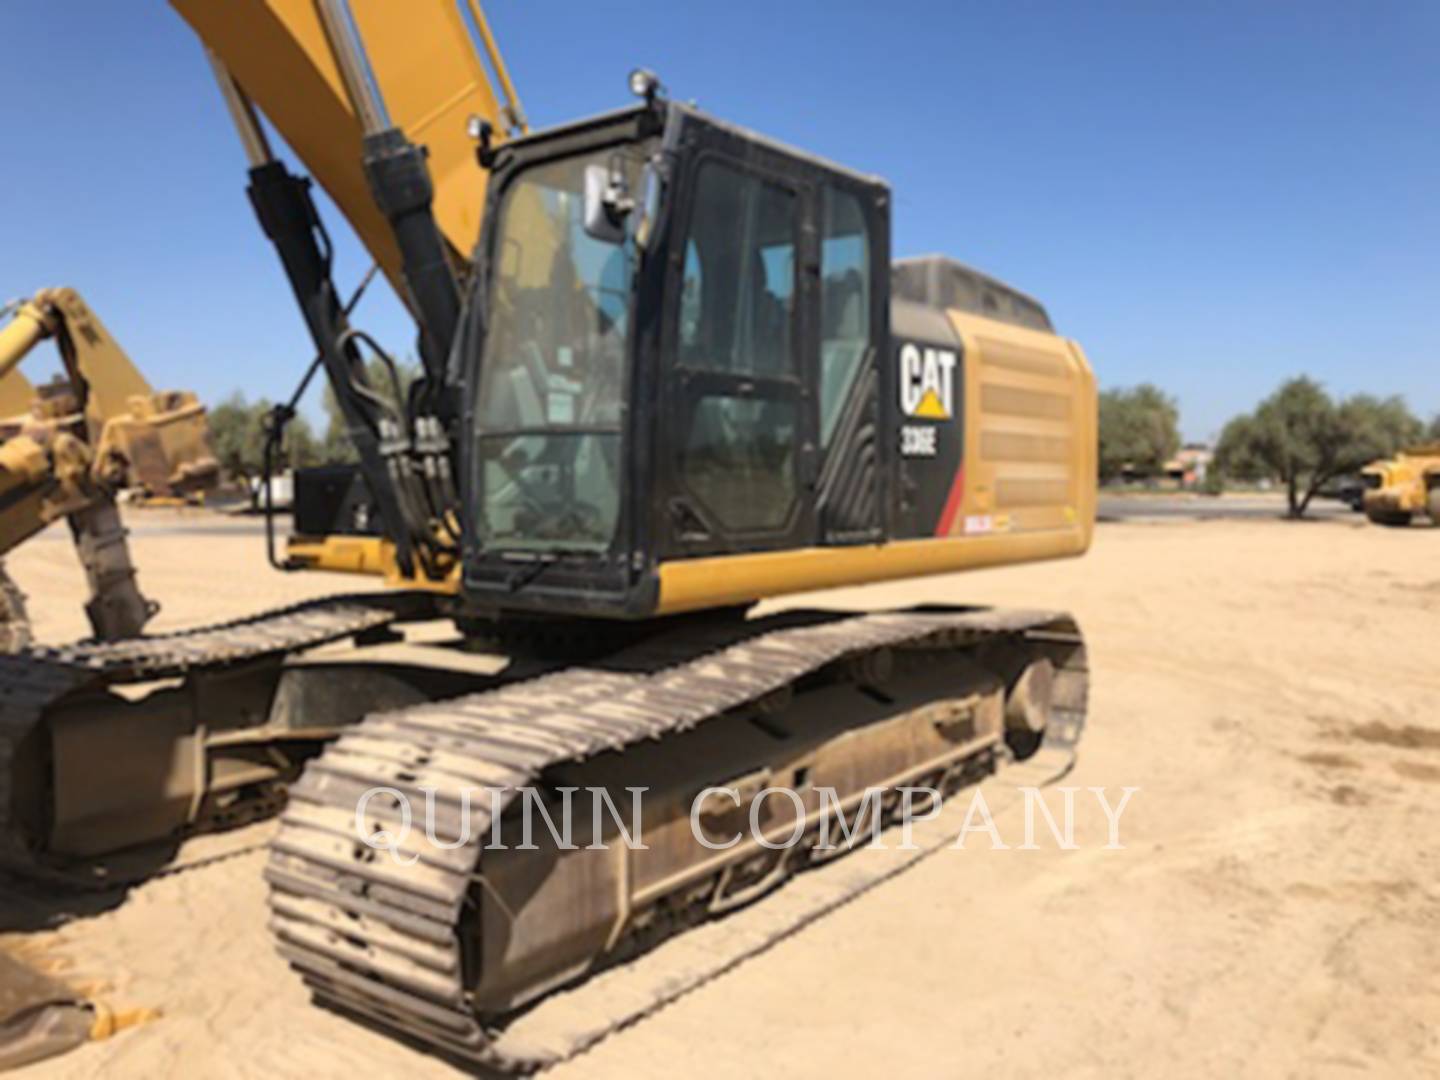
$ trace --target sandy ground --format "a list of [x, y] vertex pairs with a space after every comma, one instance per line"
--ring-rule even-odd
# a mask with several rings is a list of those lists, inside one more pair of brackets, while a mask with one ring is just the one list
[[[1081, 850], [948, 850], [551, 1074], [559, 1077], [965, 1075], [1257, 1075], [1261, 1076], [1440, 1075], [1440, 842], [1432, 825], [1440, 784], [1440, 670], [1433, 647], [1440, 620], [1440, 534], [1428, 529], [1384, 530], [1347, 517], [1307, 525], [1258, 520], [1103, 525], [1086, 559], [799, 598], [799, 602], [878, 607], [942, 600], [1073, 609], [1091, 642], [1092, 718], [1073, 785], [1140, 788], [1122, 819], [1124, 851], [1104, 850], [1096, 810], [1081, 811]], [[314, 1007], [265, 943], [258, 851], [142, 886], [118, 909], [30, 937], [113, 985], [113, 1000], [162, 1008], [164, 1018], [25, 1073], [40, 1076], [451, 1076], [452, 1068]], [[231, 532], [153, 529], [135, 538], [146, 590], [165, 604], [164, 626], [204, 620], [355, 585], [351, 579], [283, 576], [262, 568], [258, 540]], [[41, 637], [61, 638], [81, 631], [78, 572], [62, 535], [12, 556], [10, 570], [30, 595]], [[1017, 821], [1001, 818], [1000, 831], [1018, 844]]]

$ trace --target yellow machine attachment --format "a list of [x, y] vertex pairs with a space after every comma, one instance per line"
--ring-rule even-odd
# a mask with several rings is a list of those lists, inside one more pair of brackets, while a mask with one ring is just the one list
[[[92, 598], [87, 607], [96, 636], [109, 639], [137, 635], [155, 609], [139, 592], [113, 498], [123, 489], [164, 497], [187, 496], [215, 485], [220, 470], [210, 447], [204, 412], [193, 392], [154, 390], [75, 290], [63, 288], [44, 290], [15, 308], [10, 322], [0, 329], [0, 403], [24, 410], [0, 418], [0, 556], [63, 516], [68, 518], [91, 585]], [[65, 366], [65, 376], [36, 389], [16, 368], [42, 340], [55, 339]], [[8, 607], [19, 607], [14, 588], [7, 586]], [[9, 624], [18, 621], [17, 612], [10, 612]]]
[[1403, 451], [1391, 459], [1374, 462], [1361, 471], [1365, 486], [1363, 504], [1366, 515], [1372, 522], [1392, 526], [1409, 525], [1416, 514], [1427, 514], [1435, 524], [1440, 525], [1440, 444], [1428, 444]]

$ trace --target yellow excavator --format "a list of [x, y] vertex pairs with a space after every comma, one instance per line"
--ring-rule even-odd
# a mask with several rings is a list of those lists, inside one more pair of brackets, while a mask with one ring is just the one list
[[[358, 454], [354, 471], [296, 477], [295, 534], [274, 562], [290, 571], [318, 565], [384, 575], [396, 589], [327, 599], [185, 633], [0, 660], [0, 858], [16, 869], [56, 874], [79, 861], [283, 810], [266, 871], [275, 944], [321, 1001], [444, 1055], [503, 1071], [527, 1071], [554, 1059], [510, 1035], [510, 1022], [548, 993], [758, 897], [828, 857], [815, 838], [835, 808], [897, 819], [904, 785], [948, 793], [1027, 760], [1067, 769], [1085, 721], [1088, 679], [1082, 635], [1064, 612], [939, 605], [896, 611], [793, 610], [752, 617], [757, 602], [794, 593], [1083, 554], [1096, 511], [1096, 388], [1089, 364], [1037, 300], [947, 257], [891, 260], [891, 191], [884, 181], [778, 143], [671, 99], [651, 72], [632, 73], [633, 105], [540, 132], [528, 131], [478, 3], [371, 0], [171, 0], [207, 48], [250, 165], [248, 199], [277, 254]], [[274, 130], [333, 199], [414, 316], [422, 372], [405, 390], [390, 354], [349, 319], [310, 182], [271, 149]], [[642, 791], [646, 846], [569, 844], [541, 828], [533, 844], [494, 846], [537, 801], [553, 821], [573, 809], [579, 835], [617, 836], [601, 805], [626, 806]], [[386, 854], [371, 841], [398, 834], [412, 807], [428, 809], [433, 832]], [[568, 1039], [573, 1050], [654, 1004], [620, 1004]], [[697, 791], [733, 792], [695, 834], [687, 816]], [[604, 794], [592, 808], [569, 797], [580, 788]]]
[[1412, 447], [1397, 454], [1394, 458], [1373, 462], [1362, 470], [1363, 508], [1369, 521], [1386, 526], [1408, 526], [1417, 515], [1426, 514], [1434, 524], [1440, 525], [1440, 443]]
[[[191, 392], [155, 392], [75, 289], [44, 289], [28, 300], [7, 305], [0, 330], [0, 557], [63, 516], [68, 521], [91, 590], [86, 610], [96, 638], [110, 641], [138, 636], [157, 608], [140, 594], [114, 498], [123, 490], [161, 497], [187, 496], [214, 486], [220, 469], [210, 449], [204, 410]], [[0, 565], [0, 651], [14, 651], [30, 641], [23, 597]], [[46, 339], [57, 343], [65, 374], [37, 388], [20, 372], [20, 364]]]

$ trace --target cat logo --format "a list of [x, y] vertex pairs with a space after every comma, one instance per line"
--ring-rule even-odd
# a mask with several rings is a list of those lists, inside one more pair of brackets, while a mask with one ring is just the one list
[[958, 357], [954, 351], [906, 344], [900, 350], [900, 394], [902, 411], [906, 416], [934, 420], [947, 420], [954, 414], [954, 375]]

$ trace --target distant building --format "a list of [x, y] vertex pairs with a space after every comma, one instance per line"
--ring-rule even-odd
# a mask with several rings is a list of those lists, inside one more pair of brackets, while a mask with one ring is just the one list
[[1190, 443], [1184, 445], [1176, 455], [1164, 465], [1163, 470], [1167, 478], [1177, 483], [1182, 487], [1193, 487], [1203, 485], [1214, 457], [1214, 448], [1204, 443]]

